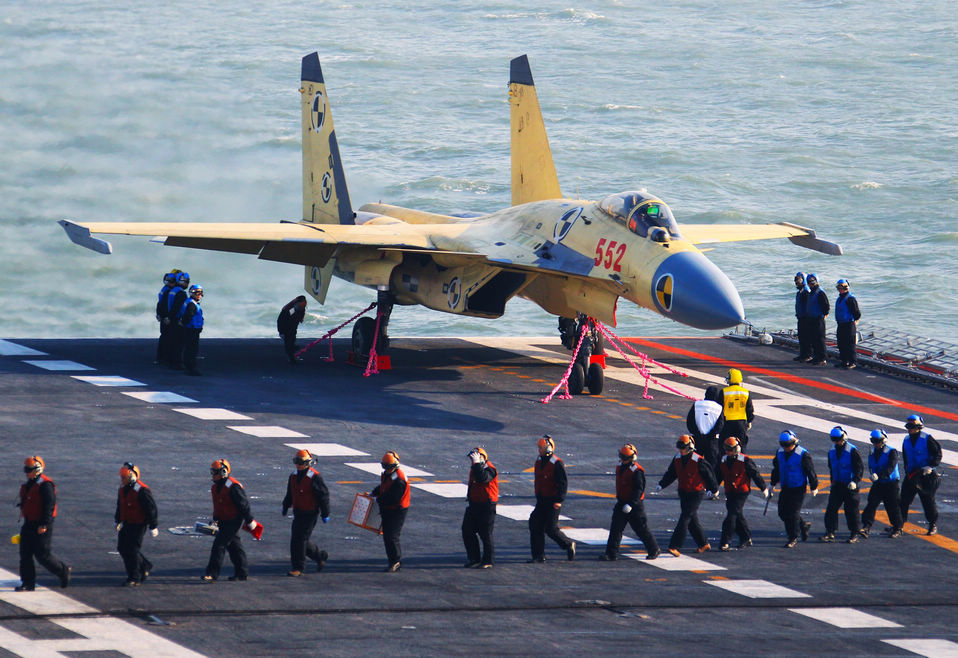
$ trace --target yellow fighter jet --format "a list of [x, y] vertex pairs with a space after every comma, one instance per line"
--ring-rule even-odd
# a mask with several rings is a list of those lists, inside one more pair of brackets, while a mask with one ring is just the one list
[[[377, 352], [387, 347], [386, 325], [393, 305], [419, 305], [449, 313], [490, 318], [502, 316], [506, 303], [517, 294], [534, 302], [565, 324], [567, 347], [588, 316], [613, 326], [619, 297], [688, 326], [709, 330], [732, 327], [746, 320], [742, 303], [732, 281], [695, 247], [704, 243], [780, 238], [828, 254], [841, 255], [841, 246], [817, 238], [813, 230], [787, 223], [758, 225], [678, 225], [667, 204], [643, 189], [616, 193], [594, 202], [563, 197], [559, 185], [527, 56], [512, 59], [509, 92], [511, 112], [512, 207], [490, 213], [467, 217], [438, 214], [377, 203], [366, 204], [355, 210], [351, 205], [319, 57], [315, 52], [302, 58], [301, 93], [303, 165], [303, 219], [277, 223], [115, 223], [59, 221], [73, 242], [102, 253], [112, 253], [111, 245], [91, 234], [161, 236], [166, 245], [252, 254], [262, 259], [305, 265], [305, 289], [319, 302], [324, 304], [331, 275], [377, 290], [381, 318]], [[353, 350], [368, 354], [376, 323], [367, 317], [356, 323], [353, 333]]]

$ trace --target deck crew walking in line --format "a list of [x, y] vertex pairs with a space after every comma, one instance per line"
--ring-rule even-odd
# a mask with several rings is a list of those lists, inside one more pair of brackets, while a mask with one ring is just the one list
[[140, 469], [131, 462], [125, 462], [119, 471], [121, 485], [118, 491], [116, 509], [114, 519], [118, 535], [117, 542], [117, 550], [123, 560], [127, 578], [123, 585], [129, 587], [136, 587], [146, 580], [154, 566], [142, 553], [142, 542], [148, 528], [152, 537], [158, 537], [157, 508], [150, 488], [140, 480]]
[[720, 448], [721, 436], [725, 421], [722, 405], [718, 402], [720, 395], [720, 387], [712, 385], [706, 388], [703, 400], [696, 400], [689, 411], [686, 420], [687, 428], [706, 460], [713, 468], [717, 467], [720, 457]]
[[860, 539], [860, 531], [861, 527], [859, 489], [864, 470], [863, 461], [857, 448], [847, 440], [847, 432], [840, 426], [836, 426], [829, 432], [833, 445], [828, 454], [828, 464], [831, 477], [831, 483], [825, 515], [825, 535], [821, 537], [821, 541], [830, 543], [835, 541], [835, 533], [838, 527], [838, 509], [843, 506], [845, 519], [850, 535], [847, 543], [857, 543]]
[[738, 438], [743, 450], [747, 449], [749, 439], [748, 434], [754, 418], [754, 412], [750, 392], [743, 385], [743, 376], [741, 371], [733, 368], [729, 370], [726, 376], [727, 385], [720, 393], [717, 401], [723, 407], [724, 421], [720, 434], [722, 440], [731, 436]]
[[[462, 537], [467, 555], [466, 568], [491, 568], [494, 563], [494, 546], [493, 535], [497, 504], [499, 497], [498, 471], [489, 459], [486, 450], [481, 447], [476, 447], [467, 454], [471, 462], [467, 493], [467, 507], [464, 514], [461, 527]], [[480, 554], [480, 539], [482, 544], [482, 550]]]
[[599, 559], [603, 561], [613, 561], [617, 559], [625, 526], [628, 524], [643, 543], [647, 553], [646, 559], [653, 560], [659, 556], [661, 551], [655, 537], [649, 528], [643, 502], [645, 494], [646, 481], [644, 469], [637, 461], [637, 451], [634, 444], [626, 444], [620, 448], [618, 455], [620, 462], [616, 469], [616, 502], [613, 511], [606, 549]]
[[394, 451], [387, 451], [381, 461], [382, 472], [380, 485], [373, 489], [371, 494], [377, 501], [381, 513], [383, 539], [388, 562], [385, 572], [396, 572], [400, 570], [402, 554], [400, 541], [402, 529], [409, 509], [411, 500], [409, 483], [401, 468], [398, 454]]
[[211, 493], [213, 504], [213, 518], [218, 528], [214, 540], [205, 574], [201, 579], [205, 582], [212, 582], [218, 579], [225, 552], [228, 553], [234, 568], [234, 575], [229, 577], [229, 581], [246, 581], [248, 576], [248, 559], [238, 534], [244, 523], [251, 530], [255, 530], [258, 525], [251, 513], [248, 498], [242, 484], [230, 475], [231, 471], [230, 463], [224, 459], [217, 459], [211, 463], [210, 473], [212, 480]]
[[681, 435], [675, 444], [678, 452], [670, 463], [668, 468], [656, 487], [656, 493], [677, 480], [681, 512], [669, 543], [669, 551], [673, 556], [678, 556], [686, 537], [688, 531], [697, 545], [697, 552], [702, 553], [711, 549], [697, 515], [698, 509], [707, 490], [709, 500], [718, 495], [718, 488], [713, 469], [695, 449], [694, 441], [690, 435]]
[[315, 561], [317, 565], [317, 571], [322, 571], [328, 558], [327, 551], [319, 549], [315, 543], [311, 541], [311, 535], [320, 517], [325, 525], [329, 520], [330, 513], [328, 489], [319, 471], [313, 467], [314, 459], [308, 450], [302, 449], [296, 453], [293, 460], [296, 470], [288, 477], [286, 493], [282, 505], [282, 513], [285, 518], [289, 509], [293, 508], [293, 518], [290, 541], [290, 551], [291, 569], [286, 574], [294, 578], [305, 574], [307, 557]]
[[784, 548], [795, 548], [800, 534], [803, 542], [807, 540], [812, 523], [801, 519], [801, 510], [807, 486], [811, 488], [812, 497], [818, 495], [818, 480], [810, 453], [798, 444], [798, 437], [792, 430], [786, 430], [780, 434], [779, 440], [780, 446], [773, 461], [773, 468], [771, 476], [771, 487], [781, 483], [778, 505], [778, 513], [785, 526], [787, 538]]
[[887, 433], [881, 429], [875, 429], [869, 434], [873, 449], [868, 458], [869, 474], [872, 484], [868, 496], [866, 506], [862, 513], [862, 527], [860, 534], [867, 539], [879, 504], [884, 504], [890, 523], [890, 538], [901, 538], [903, 523], [901, 512], [900, 491], [901, 469], [899, 465], [899, 451], [887, 445]]
[[555, 443], [551, 436], [545, 435], [536, 442], [539, 456], [534, 465], [534, 488], [536, 499], [536, 504], [529, 518], [531, 556], [530, 563], [541, 563], [545, 561], [545, 536], [547, 535], [566, 552], [568, 561], [574, 560], [577, 546], [558, 527], [558, 519], [563, 502], [567, 492], [568, 482], [563, 460], [554, 455]]
[[730, 543], [733, 532], [737, 534], [739, 539], [738, 549], [752, 546], [751, 532], [744, 516], [744, 507], [750, 492], [750, 481], [754, 482], [760, 489], [765, 499], [769, 497], [770, 491], [753, 460], [742, 452], [740, 443], [737, 437], [728, 437], [723, 444], [725, 453], [715, 470], [717, 482], [725, 485], [727, 515], [723, 523], [719, 549], [724, 552], [731, 550]]
[[45, 462], [40, 456], [35, 455], [25, 459], [23, 469], [28, 481], [20, 487], [19, 500], [20, 513], [23, 520], [19, 535], [19, 567], [22, 584], [15, 587], [15, 591], [35, 591], [36, 575], [34, 559], [49, 571], [58, 577], [62, 588], [68, 587], [71, 577], [71, 568], [51, 553], [54, 520], [57, 515], [57, 496], [54, 481], [44, 474]]
[[909, 435], [903, 440], [902, 451], [904, 475], [901, 491], [901, 509], [903, 522], [907, 522], [910, 506], [916, 494], [919, 496], [928, 525], [927, 535], [937, 535], [938, 510], [935, 497], [940, 481], [940, 476], [935, 469], [941, 463], [942, 455], [941, 447], [932, 435], [923, 431], [923, 418], [916, 414], [912, 414], [907, 418], [905, 426]]

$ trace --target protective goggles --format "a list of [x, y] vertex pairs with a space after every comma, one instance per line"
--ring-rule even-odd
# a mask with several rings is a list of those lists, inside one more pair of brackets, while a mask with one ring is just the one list
[[303, 465], [311, 463], [311, 459], [308, 459], [296, 457], [293, 460], [294, 464], [301, 465]]

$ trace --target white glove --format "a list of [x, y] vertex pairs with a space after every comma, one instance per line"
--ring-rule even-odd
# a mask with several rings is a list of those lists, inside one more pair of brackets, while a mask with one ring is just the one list
[[151, 537], [154, 538], [158, 537], [159, 532], [158, 528], [154, 528], [150, 530]]
[[251, 531], [255, 530], [258, 526], [258, 524], [255, 520], [251, 520], [248, 525], [248, 526]]
[[818, 495], [819, 491], [817, 488], [811, 491], [811, 495], [814, 497]]
[[632, 511], [632, 506], [629, 504], [624, 504], [621, 509], [623, 513], [628, 514]]
[[658, 492], [662, 490], [662, 486], [660, 485], [656, 485], [654, 492]]
[[926, 466], [922, 468], [922, 474], [924, 475], [928, 475], [933, 471], [933, 467], [929, 466]]
[[123, 526], [123, 523], [121, 522], [116, 525], [116, 531], [119, 532], [120, 532]]
[[763, 497], [767, 499], [771, 496], [771, 492], [770, 488], [766, 488], [762, 490]]
[[475, 451], [469, 453], [469, 456], [473, 464], [477, 464], [481, 462], [481, 457], [479, 453]]
[[872, 482], [876, 482], [879, 478], [878, 474], [876, 473], [872, 473], [870, 476], [870, 478]]
[[858, 488], [856, 483], [854, 482], [849, 482], [848, 484], [848, 488], [850, 491], [854, 491]]

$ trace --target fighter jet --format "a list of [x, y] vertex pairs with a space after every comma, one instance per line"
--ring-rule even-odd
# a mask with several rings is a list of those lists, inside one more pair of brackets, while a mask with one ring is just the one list
[[489, 318], [501, 317], [508, 301], [516, 295], [531, 300], [570, 328], [590, 317], [615, 327], [617, 303], [621, 298], [680, 323], [704, 330], [730, 328], [746, 320], [741, 298], [729, 278], [697, 248], [697, 244], [787, 237], [794, 244], [829, 254], [841, 255], [841, 246], [816, 237], [814, 230], [787, 223], [755, 225], [679, 225], [666, 202], [644, 189], [619, 192], [594, 201], [566, 198], [560, 188], [527, 56], [511, 60], [509, 95], [511, 122], [511, 207], [486, 214], [452, 216], [372, 202], [354, 210], [350, 199], [319, 56], [314, 52], [302, 58], [301, 93], [303, 166], [303, 219], [273, 223], [80, 223], [59, 221], [73, 242], [101, 253], [111, 253], [112, 246], [92, 234], [157, 236], [165, 245], [251, 254], [261, 259], [305, 265], [305, 289], [322, 305], [332, 276], [378, 291], [379, 336], [372, 318], [364, 317], [353, 328], [353, 350], [366, 355], [374, 339], [380, 354], [388, 346], [387, 325], [393, 305], [418, 305], [448, 313]]

